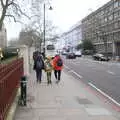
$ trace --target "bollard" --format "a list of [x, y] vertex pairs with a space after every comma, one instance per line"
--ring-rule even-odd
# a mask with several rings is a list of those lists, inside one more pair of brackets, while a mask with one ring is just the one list
[[19, 104], [23, 106], [26, 106], [27, 105], [26, 100], [27, 94], [26, 96], [27, 92], [26, 94], [27, 90], [27, 77], [26, 76], [22, 76], [21, 79], [21, 94]]

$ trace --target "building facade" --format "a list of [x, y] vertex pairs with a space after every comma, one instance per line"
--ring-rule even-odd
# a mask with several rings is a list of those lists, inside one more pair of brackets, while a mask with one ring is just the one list
[[66, 32], [61, 35], [60, 39], [62, 46], [66, 47], [69, 46], [73, 47], [73, 48], [79, 44], [82, 39], [81, 25], [81, 22], [78, 22], [77, 24], [71, 27], [69, 31]]
[[6, 29], [3, 24], [2, 30], [0, 32], [0, 48], [3, 48], [7, 46], [7, 34]]
[[115, 56], [120, 56], [120, 0], [111, 0], [100, 8], [93, 12], [83, 19], [82, 20], [82, 36], [83, 40], [91, 40], [95, 47], [97, 52], [99, 52], [106, 53], [114, 57]]

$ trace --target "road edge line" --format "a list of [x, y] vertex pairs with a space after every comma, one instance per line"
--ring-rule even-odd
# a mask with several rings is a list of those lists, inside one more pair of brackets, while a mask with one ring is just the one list
[[89, 82], [88, 84], [93, 88], [97, 90], [99, 92], [110, 100], [114, 103], [120, 107], [120, 104], [115, 100], [111, 97], [98, 88], [93, 84]]

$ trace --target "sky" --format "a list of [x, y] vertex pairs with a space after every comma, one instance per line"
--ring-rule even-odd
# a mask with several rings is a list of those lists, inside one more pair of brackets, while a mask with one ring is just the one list
[[[111, 0], [52, 0], [51, 5], [53, 8], [53, 10], [47, 13], [49, 14], [46, 19], [49, 19], [53, 21], [53, 24], [59, 28], [61, 32], [64, 32], [68, 30], [68, 29], [79, 21], [83, 19], [85, 16], [89, 15], [89, 14], [97, 9], [109, 1]], [[19, 33], [21, 29], [22, 25], [19, 23], [9, 22], [11, 23], [9, 23], [5, 25], [7, 29], [7, 33], [8, 39], [9, 40], [12, 38], [18, 37]]]

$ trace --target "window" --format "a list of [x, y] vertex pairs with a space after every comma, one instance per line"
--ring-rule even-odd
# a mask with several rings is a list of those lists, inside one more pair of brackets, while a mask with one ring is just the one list
[[119, 7], [120, 5], [120, 0], [119, 2]]
[[108, 29], [109, 32], [112, 31], [111, 26], [111, 24], [109, 24]]
[[119, 36], [119, 34], [118, 33], [114, 33], [114, 40], [117, 40]]
[[109, 15], [111, 16], [108, 16], [108, 20], [111, 20], [109, 21], [113, 20], [113, 15]]
[[108, 10], [107, 8], [105, 9], [104, 10], [104, 14], [107, 14]]
[[110, 34], [109, 37], [109, 41], [112, 41], [113, 39], [113, 34]]
[[47, 50], [54, 50], [55, 49], [54, 45], [47, 45]]
[[118, 21], [118, 28], [120, 28], [120, 21]]
[[119, 2], [116, 0], [114, 3], [114, 8], [117, 8], [119, 6]]
[[114, 28], [117, 29], [118, 27], [118, 22], [114, 23]]
[[114, 23], [113, 22], [110, 26], [110, 30], [112, 31], [114, 27]]
[[110, 13], [113, 9], [113, 5], [110, 5], [109, 8]]
[[118, 11], [114, 13], [114, 19], [119, 17], [119, 12]]
[[107, 17], [106, 18], [105, 16], [104, 21], [107, 22]]
[[118, 39], [120, 39], [120, 32], [118, 32]]
[[100, 14], [101, 16], [104, 15], [104, 11], [101, 11]]

